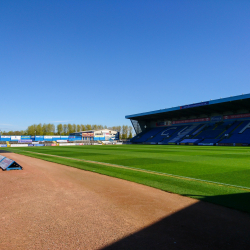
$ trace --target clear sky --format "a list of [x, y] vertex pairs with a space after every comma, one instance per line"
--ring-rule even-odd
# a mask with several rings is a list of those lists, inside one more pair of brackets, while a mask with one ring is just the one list
[[102, 124], [107, 126], [129, 124], [124, 115], [127, 115], [160, 109], [250, 92], [250, 0], [237, 0], [233, 1], [173, 0], [115, 0], [90, 0], [86, 1], [64, 0], [28, 0], [9, 1], [0, 0], [0, 77], [1, 107], [0, 130], [15, 130], [26, 129], [28, 125], [36, 123], [79, 123]]

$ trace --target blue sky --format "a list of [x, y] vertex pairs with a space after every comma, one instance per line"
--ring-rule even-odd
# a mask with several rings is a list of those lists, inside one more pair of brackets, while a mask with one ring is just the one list
[[110, 0], [68, 1], [63, 0], [11, 1], [0, 0], [0, 76], [1, 108], [0, 130], [13, 130], [26, 129], [28, 125], [36, 123], [79, 123], [102, 124], [108, 126], [130, 124], [125, 115], [160, 109], [250, 92], [250, 1], [222, 1], [152, 0], [114, 1]]

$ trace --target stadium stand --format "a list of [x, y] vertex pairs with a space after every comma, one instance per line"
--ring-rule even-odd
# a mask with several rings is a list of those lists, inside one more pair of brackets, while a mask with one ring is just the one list
[[127, 119], [130, 119], [137, 135], [130, 141], [133, 143], [160, 144], [185, 144], [198, 145], [239, 145], [250, 146], [250, 94], [237, 96], [193, 104], [166, 109], [126, 116]]

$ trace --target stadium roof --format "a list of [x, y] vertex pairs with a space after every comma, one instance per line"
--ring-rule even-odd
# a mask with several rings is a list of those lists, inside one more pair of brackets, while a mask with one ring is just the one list
[[155, 119], [170, 119], [174, 117], [189, 116], [198, 116], [202, 114], [206, 114], [208, 116], [214, 113], [219, 113], [223, 114], [225, 112], [237, 113], [239, 109], [240, 110], [250, 110], [250, 94], [244, 94], [236, 96], [207, 101], [186, 105], [153, 111], [130, 115], [125, 116], [126, 119], [142, 120]]

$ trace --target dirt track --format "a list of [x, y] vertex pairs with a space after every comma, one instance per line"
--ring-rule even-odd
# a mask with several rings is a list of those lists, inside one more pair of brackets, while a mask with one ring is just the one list
[[244, 213], [177, 195], [168, 193], [152, 188], [126, 181], [36, 159], [11, 153], [0, 153], [15, 160], [25, 168], [21, 171], [0, 171], [0, 228], [1, 234], [0, 249], [99, 249], [103, 248], [112, 249], [250, 249], [250, 244], [249, 234], [250, 230], [250, 216]]

